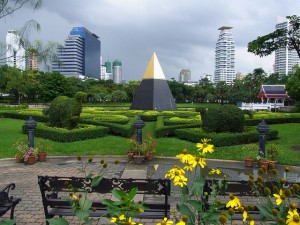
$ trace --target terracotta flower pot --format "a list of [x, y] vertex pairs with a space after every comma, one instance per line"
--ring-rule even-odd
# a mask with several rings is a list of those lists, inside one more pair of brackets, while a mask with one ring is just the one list
[[260, 167], [266, 169], [267, 171], [269, 162], [268, 160], [262, 160], [260, 161], [259, 162]]
[[35, 164], [36, 160], [36, 156], [29, 156], [26, 162], [27, 165], [31, 165]]
[[38, 161], [41, 161], [42, 162], [46, 160], [47, 152], [39, 152], [38, 155]]
[[254, 158], [250, 157], [245, 157], [244, 161], [245, 159], [245, 166], [248, 167], [253, 167]]
[[20, 163], [23, 162], [23, 158], [21, 154], [17, 154], [15, 155], [16, 163]]
[[152, 160], [154, 159], [154, 152], [152, 151], [148, 151], [146, 155], [147, 159], [151, 161]]

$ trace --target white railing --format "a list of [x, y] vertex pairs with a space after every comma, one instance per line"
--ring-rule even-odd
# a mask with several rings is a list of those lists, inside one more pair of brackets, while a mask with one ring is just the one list
[[239, 106], [238, 107], [243, 110], [264, 110], [271, 111], [271, 109], [277, 109], [281, 107], [284, 107], [284, 103], [241, 103], [237, 105]]

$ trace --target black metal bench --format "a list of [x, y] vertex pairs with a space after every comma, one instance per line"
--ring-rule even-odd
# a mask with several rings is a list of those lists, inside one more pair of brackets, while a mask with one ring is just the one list
[[[278, 182], [274, 181], [265, 181], [263, 186], [260, 191], [260, 195], [257, 190], [253, 190], [247, 181], [225, 180], [224, 183], [227, 182], [226, 189], [224, 185], [220, 191], [220, 197], [223, 196], [223, 197], [227, 196], [227, 201], [229, 201], [229, 195], [232, 194], [237, 197], [240, 198], [246, 197], [245, 199], [246, 201], [251, 200], [251, 202], [243, 202], [243, 199], [241, 199], [241, 203], [248, 206], [251, 205], [254, 206], [246, 212], [250, 215], [255, 219], [261, 219], [260, 211], [256, 205], [253, 205], [258, 198], [258, 195], [263, 196], [264, 191], [264, 187], [269, 187], [272, 192], [273, 186], [279, 186]], [[204, 188], [204, 193], [211, 193], [213, 183], [216, 183], [212, 180], [206, 180], [206, 182]], [[209, 195], [204, 195], [204, 211], [208, 211], [211, 204], [209, 200]], [[239, 220], [243, 218], [242, 213], [244, 212], [239, 211], [235, 211], [235, 215], [231, 218], [235, 220], [239, 219], [237, 220]], [[225, 206], [219, 210], [217, 211], [226, 211], [229, 209]], [[286, 182], [285, 187], [290, 187], [292, 184], [287, 183]]]
[[[111, 178], [113, 179], [103, 178], [97, 186], [93, 187], [91, 185], [91, 179], [74, 177], [39, 176], [38, 177], [38, 181], [41, 193], [46, 220], [52, 218], [55, 216], [73, 216], [69, 203], [66, 198], [68, 192], [70, 191], [66, 185], [66, 182], [78, 190], [92, 194], [97, 194], [93, 198], [93, 202], [92, 206], [93, 210], [90, 214], [91, 217], [96, 217], [105, 216], [107, 213], [106, 206], [100, 203], [100, 201], [105, 198], [104, 194], [111, 193], [113, 189], [117, 189], [128, 192], [134, 187], [138, 188], [137, 194], [141, 194], [144, 196], [149, 196], [150, 201], [145, 200], [143, 204], [148, 208], [143, 212], [134, 217], [141, 218], [152, 219], [169, 217], [170, 211], [170, 205], [168, 201], [168, 196], [170, 196], [170, 189], [171, 187], [170, 180], [164, 179], [127, 179]], [[154, 197], [158, 197], [157, 201], [155, 201]]]
[[21, 198], [17, 198], [10, 195], [10, 191], [15, 189], [15, 185], [16, 184], [12, 183], [8, 185], [1, 190], [0, 191], [0, 216], [2, 216], [7, 212], [10, 210], [10, 219], [14, 219], [14, 211], [16, 206], [21, 200]]

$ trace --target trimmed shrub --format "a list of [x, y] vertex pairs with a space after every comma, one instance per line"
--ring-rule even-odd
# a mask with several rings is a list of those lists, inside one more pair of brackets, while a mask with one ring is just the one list
[[245, 120], [244, 115], [242, 110], [235, 106], [231, 105], [225, 105], [219, 108], [211, 108], [207, 111], [205, 112], [201, 112], [202, 119], [203, 125], [203, 130], [210, 132], [222, 133], [223, 132], [243, 132], [244, 130], [244, 124]]
[[45, 110], [45, 114], [49, 116], [49, 120], [50, 126], [62, 128], [72, 129], [76, 128], [79, 122], [80, 114], [82, 110], [82, 106], [81, 102], [73, 98], [69, 98], [65, 96], [59, 96], [53, 100], [48, 110]]
[[[69, 130], [62, 128], [51, 127], [47, 125], [39, 123], [37, 127], [35, 129], [35, 136], [60, 142], [73, 142], [82, 140], [99, 138], [107, 135], [109, 131], [109, 128], [100, 126], [86, 125], [79, 125], [79, 128], [71, 130]], [[22, 130], [23, 133], [27, 133], [27, 129], [25, 125], [23, 125]]]
[[135, 129], [133, 126], [134, 122], [136, 121], [138, 117], [136, 116], [134, 117], [132, 117], [127, 124], [118, 124], [107, 122], [100, 121], [88, 119], [84, 120], [82, 120], [83, 123], [97, 125], [105, 126], [109, 128], [111, 134], [123, 136], [121, 137], [131, 137], [134, 133]]
[[28, 120], [30, 115], [31, 116], [32, 116], [34, 120], [36, 120], [38, 122], [48, 122], [48, 118], [46, 116], [42, 115], [40, 115], [28, 112], [26, 113], [21, 113], [17, 111], [13, 111], [15, 112], [0, 112], [0, 114], [2, 117], [15, 119]]
[[[273, 124], [277, 124], [294, 123], [300, 123], [300, 118], [294, 117], [283, 117], [281, 118], [266, 118], [265, 120], [266, 124], [270, 125]], [[256, 126], [263, 121], [260, 119], [256, 118], [258, 119], [249, 119], [245, 120], [245, 125], [248, 126]]]
[[[254, 143], [259, 141], [259, 135], [257, 131], [252, 127], [253, 128], [248, 128], [246, 132], [238, 133], [208, 133], [204, 131], [201, 129], [177, 129], [175, 132], [177, 136], [181, 139], [193, 142], [195, 143], [200, 142], [200, 140], [204, 138], [208, 138], [211, 139], [216, 147], [227, 146], [245, 144], [250, 143]], [[266, 134], [266, 139], [269, 140], [274, 140], [278, 138], [278, 131], [276, 130], [269, 130]]]
[[162, 137], [171, 136], [175, 136], [175, 131], [178, 129], [186, 128], [190, 128], [199, 127], [200, 129], [201, 124], [200, 122], [196, 122], [189, 124], [185, 124], [169, 126], [165, 126], [164, 123], [164, 118], [163, 116], [159, 116], [157, 119], [156, 128], [155, 133], [156, 131], [156, 136], [157, 138]]
[[164, 123], [166, 126], [177, 125], [187, 124], [191, 124], [197, 122], [195, 123], [200, 123], [201, 121], [200, 115], [197, 115], [197, 116], [190, 118], [184, 118], [178, 117], [166, 118], [164, 119]]

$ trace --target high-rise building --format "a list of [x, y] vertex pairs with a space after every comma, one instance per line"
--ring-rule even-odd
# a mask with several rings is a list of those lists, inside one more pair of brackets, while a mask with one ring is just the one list
[[224, 26], [223, 26], [218, 29], [220, 32], [218, 40], [216, 45], [215, 56], [215, 66], [214, 79], [214, 83], [217, 83], [221, 81], [225, 81], [228, 84], [232, 83], [236, 78], [235, 65], [235, 45], [232, 33], [231, 31], [232, 27]]
[[[299, 58], [297, 53], [296, 50], [289, 50], [287, 45], [285, 48], [282, 48], [275, 50], [275, 59], [274, 72], [283, 75], [288, 75], [288, 73], [292, 72], [293, 66], [296, 66], [294, 65], [299, 64]], [[278, 24], [276, 24], [276, 29], [289, 29], [289, 21], [285, 19], [284, 21], [280, 19], [278, 20]]]
[[112, 68], [112, 64], [109, 60], [105, 62], [104, 65], [106, 69], [105, 78], [105, 80], [111, 80], [109, 79], [113, 80]]
[[179, 82], [187, 83], [191, 81], [191, 71], [188, 69], [182, 69], [179, 75]]
[[29, 69], [37, 70], [39, 69], [39, 65], [38, 60], [35, 54], [33, 53], [29, 53], [27, 57], [26, 55], [26, 68], [31, 68]]
[[23, 46], [22, 45], [21, 39], [20, 37], [15, 30], [8, 30], [6, 37], [6, 64], [9, 66], [18, 68], [22, 70], [25, 70], [26, 68], [26, 63], [25, 50]]
[[117, 60], [114, 60], [112, 64], [113, 68], [112, 67], [113, 71], [112, 69], [113, 73], [113, 79], [114, 83], [120, 84], [121, 82], [122, 84], [122, 62], [120, 60], [116, 59]]
[[53, 71], [57, 71], [67, 76], [73, 76], [78, 77], [82, 76], [100, 79], [100, 63], [101, 47], [101, 43], [98, 36], [92, 33], [84, 27], [73, 27], [73, 28], [68, 37], [65, 41], [65, 47], [58, 49], [58, 53], [57, 55], [59, 60], [52, 63], [52, 67]]

